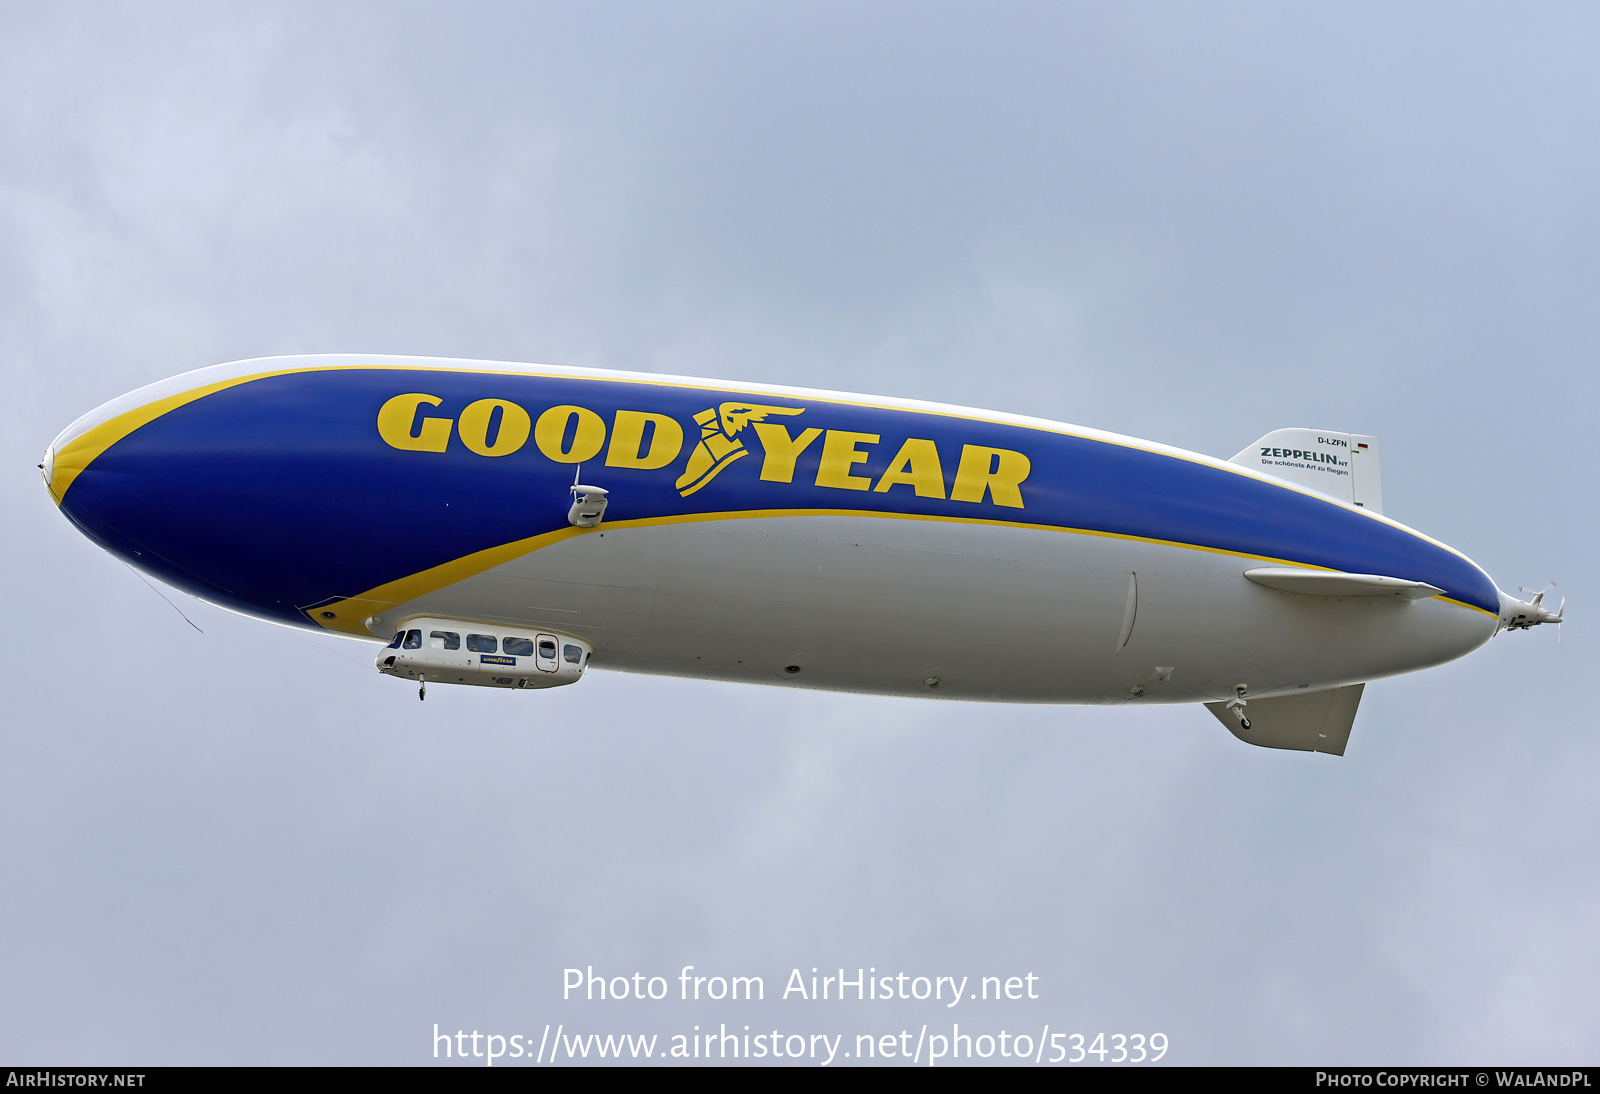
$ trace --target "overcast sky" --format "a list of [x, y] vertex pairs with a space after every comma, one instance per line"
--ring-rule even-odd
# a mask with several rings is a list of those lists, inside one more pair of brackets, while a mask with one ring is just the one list
[[[0, 1063], [431, 1063], [433, 1030], [689, 1033], [694, 1025], [848, 1035], [943, 1029], [1167, 1034], [1172, 1063], [1596, 1063], [1600, 1053], [1600, 749], [1593, 710], [1596, 505], [1591, 453], [1600, 322], [1600, 10], [1589, 4], [652, 3], [0, 3], [0, 368], [5, 376], [0, 611], [8, 639], [0, 735]], [[533, 695], [441, 686], [428, 698], [372, 669], [370, 648], [236, 617], [167, 590], [198, 630], [57, 514], [34, 469], [47, 442], [77, 415], [134, 387], [203, 365], [263, 355], [334, 351], [418, 354], [638, 369], [940, 400], [1112, 429], [1225, 457], [1273, 428], [1298, 424], [1382, 435], [1387, 512], [1477, 559], [1506, 589], [1558, 581], [1574, 623], [1501, 637], [1457, 664], [1368, 686], [1345, 758], [1248, 748], [1200, 708], [1019, 707], [881, 699], [598, 673], [574, 688]], [[1037, 974], [1037, 1001], [834, 1005], [778, 999], [791, 968], [966, 976]], [[562, 1002], [562, 969], [588, 965], [608, 975], [763, 975], [759, 1004]]]

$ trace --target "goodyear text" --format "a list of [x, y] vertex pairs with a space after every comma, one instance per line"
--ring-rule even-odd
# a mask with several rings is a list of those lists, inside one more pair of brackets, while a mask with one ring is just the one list
[[[529, 445], [553, 463], [579, 464], [600, 459], [609, 468], [650, 471], [674, 467], [689, 449], [673, 485], [684, 498], [703, 490], [735, 462], [758, 455], [761, 482], [794, 483], [802, 457], [815, 462], [813, 485], [834, 490], [886, 494], [898, 491], [926, 498], [1023, 509], [1022, 485], [1032, 471], [1029, 457], [1016, 450], [947, 442], [943, 450], [932, 438], [887, 438], [877, 433], [835, 429], [805, 420], [809, 408], [726, 401], [694, 415], [689, 428], [672, 416], [644, 410], [620, 409], [606, 417], [584, 406], [561, 404], [533, 413], [519, 403], [497, 398], [476, 399], [451, 417], [431, 412], [443, 405], [443, 398], [420, 391], [395, 395], [380, 408], [375, 425], [382, 440], [395, 450], [444, 454], [455, 443], [478, 456], [497, 460], [524, 451]], [[879, 454], [888, 454], [883, 470], [869, 475], [865, 466]]]

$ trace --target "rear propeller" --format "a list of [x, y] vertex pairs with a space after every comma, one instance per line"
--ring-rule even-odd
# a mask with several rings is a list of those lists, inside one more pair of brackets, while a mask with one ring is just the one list
[[1502, 593], [1501, 617], [1505, 630], [1526, 630], [1544, 623], [1557, 624], [1558, 638], [1560, 642], [1560, 628], [1563, 621], [1566, 598], [1564, 594], [1556, 610], [1552, 612], [1543, 606], [1544, 597], [1556, 588], [1555, 582], [1549, 582], [1544, 588], [1536, 592], [1523, 586], [1519, 586], [1519, 592], [1532, 594], [1530, 600], [1523, 601]]

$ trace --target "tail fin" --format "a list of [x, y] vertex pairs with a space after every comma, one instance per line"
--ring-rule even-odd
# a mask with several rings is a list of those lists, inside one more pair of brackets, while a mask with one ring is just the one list
[[1206, 703], [1205, 707], [1241, 741], [1265, 747], [1343, 755], [1364, 688], [1364, 682], [1337, 688], [1250, 701], [1247, 708], [1248, 720], [1239, 718], [1222, 702]]
[[1273, 431], [1232, 457], [1229, 461], [1378, 513], [1383, 513], [1379, 438], [1371, 436], [1302, 428], [1286, 428]]

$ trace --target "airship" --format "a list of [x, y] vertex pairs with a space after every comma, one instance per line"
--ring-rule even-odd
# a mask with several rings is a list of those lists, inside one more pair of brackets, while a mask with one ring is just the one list
[[75, 421], [49, 445], [40, 469], [53, 500], [78, 531], [142, 572], [205, 601], [273, 622], [372, 642], [378, 672], [410, 682], [531, 690], [579, 683], [590, 668], [928, 699], [1055, 704], [1202, 704], [1239, 739], [1259, 746], [1343, 755], [1365, 683], [1457, 659], [1503, 631], [1561, 622], [1563, 609], [1509, 595], [1463, 553], [1383, 515], [1379, 438], [1321, 428], [1278, 428], [1226, 460], [1125, 436], [1017, 414], [841, 392], [584, 368], [389, 356], [330, 355], [263, 358], [203, 368], [125, 394]]

